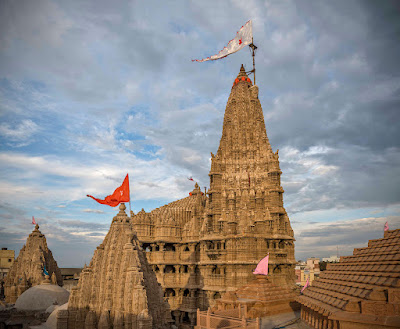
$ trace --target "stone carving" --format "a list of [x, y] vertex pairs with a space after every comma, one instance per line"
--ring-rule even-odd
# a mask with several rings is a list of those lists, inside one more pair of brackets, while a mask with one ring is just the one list
[[121, 203], [119, 213], [113, 219], [110, 229], [103, 242], [97, 248], [89, 265], [83, 269], [77, 287], [72, 288], [68, 306], [68, 310], [60, 311], [57, 316], [57, 329], [63, 329], [156, 329], [170, 328], [168, 321], [170, 312], [167, 304], [163, 299], [162, 290], [144, 254], [131, 223], [130, 219], [125, 212], [126, 206]]
[[18, 256], [6, 277], [5, 284], [5, 294], [6, 302], [11, 303], [15, 303], [19, 295], [29, 288], [40, 284], [45, 280], [44, 267], [52, 278], [52, 283], [62, 286], [63, 281], [60, 270], [57, 265], [57, 263], [54, 259], [52, 253], [48, 247], [45, 236], [39, 229], [39, 225], [37, 224], [32, 232], [27, 238], [26, 243], [20, 251]]
[[399, 287], [400, 281], [400, 229], [385, 232], [384, 239], [370, 240], [367, 247], [354, 249], [353, 256], [340, 257], [340, 262], [328, 264], [327, 270], [322, 272], [319, 279], [313, 281], [312, 286], [307, 288], [302, 296], [298, 297], [297, 301], [301, 304], [301, 318], [316, 328], [355, 328], [359, 329], [380, 328], [400, 328], [399, 299], [400, 291]]
[[185, 322], [195, 325], [197, 307], [204, 311], [213, 304], [224, 292], [236, 289], [250, 282], [255, 277], [252, 273], [258, 262], [270, 252], [270, 282], [283, 286], [294, 285], [295, 279], [294, 237], [290, 222], [283, 204], [278, 153], [273, 152], [267, 136], [262, 109], [258, 96], [258, 87], [252, 85], [242, 66], [232, 88], [225, 111], [222, 135], [217, 153], [211, 153], [210, 188], [204, 196], [197, 184], [188, 197], [171, 203], [147, 213], [143, 210], [133, 216], [132, 221], [149, 262], [152, 266], [164, 290], [164, 298], [169, 302], [176, 325]]

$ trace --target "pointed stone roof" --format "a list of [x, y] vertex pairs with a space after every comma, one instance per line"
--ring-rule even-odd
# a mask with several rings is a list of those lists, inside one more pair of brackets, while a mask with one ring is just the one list
[[141, 328], [145, 329], [158, 328], [167, 328], [166, 320], [167, 305], [164, 301], [162, 291], [154, 273], [150, 267], [140, 245], [130, 219], [125, 212], [126, 206], [121, 203], [119, 213], [114, 218], [105, 239], [97, 248], [89, 265], [82, 270], [78, 286], [72, 289], [68, 309], [58, 315], [59, 321], [57, 329], [75, 329], [84, 328], [88, 329], [107, 328], [121, 329], [126, 328]]
[[34, 230], [29, 235], [26, 241], [26, 243], [20, 251], [18, 256], [8, 274], [5, 281], [5, 291], [6, 301], [9, 303], [15, 303], [17, 297], [30, 287], [41, 284], [45, 280], [44, 267], [45, 267], [50, 276], [55, 276], [53, 282], [61, 286], [63, 282], [60, 270], [58, 267], [50, 249], [48, 248], [45, 236], [39, 229], [39, 225], [37, 223]]
[[326, 271], [321, 272], [319, 279], [313, 281], [312, 286], [305, 289], [303, 295], [296, 300], [303, 305], [307, 320], [312, 320], [313, 315], [309, 315], [309, 309], [327, 322], [345, 321], [357, 323], [357, 328], [371, 328], [371, 325], [376, 325], [376, 328], [389, 328], [400, 327], [399, 305], [400, 301], [400, 229], [385, 232], [384, 238], [369, 241], [367, 248], [355, 248], [352, 256], [342, 256], [339, 263], [328, 264]]
[[[253, 162], [257, 159], [267, 159], [272, 157], [272, 150], [267, 136], [261, 104], [258, 98], [258, 86], [253, 86], [242, 65], [239, 73], [234, 82], [227, 104], [224, 117], [222, 137], [216, 157], [226, 161], [231, 161], [236, 164], [241, 160], [247, 158]], [[249, 168], [240, 168], [244, 170]]]

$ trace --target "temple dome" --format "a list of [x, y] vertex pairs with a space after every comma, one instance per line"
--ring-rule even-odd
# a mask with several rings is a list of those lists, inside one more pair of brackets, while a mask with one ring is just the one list
[[68, 303], [66, 303], [60, 306], [56, 306], [52, 313], [51, 313], [49, 317], [45, 323], [45, 328], [53, 329], [57, 329], [57, 315], [60, 310], [67, 310], [68, 308]]
[[67, 303], [69, 298], [69, 292], [65, 289], [57, 285], [49, 284], [42, 284], [30, 288], [21, 294], [16, 301], [15, 306], [18, 310], [44, 311], [56, 302], [59, 306], [60, 305]]

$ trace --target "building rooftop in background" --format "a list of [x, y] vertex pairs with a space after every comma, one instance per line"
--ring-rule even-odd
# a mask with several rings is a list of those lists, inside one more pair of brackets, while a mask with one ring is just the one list
[[12, 266], [14, 262], [15, 256], [15, 251], [13, 250], [8, 250], [7, 248], [3, 247], [0, 251], [0, 282], [3, 281]]

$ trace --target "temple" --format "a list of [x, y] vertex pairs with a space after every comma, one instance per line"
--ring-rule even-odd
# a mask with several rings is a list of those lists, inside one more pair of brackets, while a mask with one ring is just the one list
[[149, 265], [134, 231], [129, 218], [125, 212], [125, 205], [121, 203], [119, 213], [114, 217], [108, 233], [103, 242], [97, 248], [89, 265], [83, 269], [77, 287], [72, 288], [67, 310], [60, 310], [57, 314], [57, 329], [104, 329], [108, 328], [119, 329], [127, 328], [132, 329], [159, 329], [170, 328], [170, 312], [167, 304], [163, 299], [161, 287]]
[[400, 229], [385, 232], [384, 238], [369, 241], [368, 247], [354, 249], [353, 256], [342, 256], [339, 263], [328, 264], [327, 270], [321, 273], [320, 278], [314, 281], [311, 287], [305, 289], [304, 294], [296, 299], [301, 305], [301, 316], [303, 320], [315, 328], [326, 329], [369, 329], [400, 328]]
[[211, 153], [210, 187], [205, 196], [196, 183], [194, 190], [185, 198], [171, 203], [147, 213], [143, 210], [132, 216], [132, 222], [148, 260], [164, 290], [164, 297], [169, 302], [174, 322], [195, 325], [197, 309], [204, 310], [215, 305], [216, 299], [220, 298], [223, 293], [236, 290], [254, 279], [253, 272], [258, 262], [269, 253], [269, 283], [287, 287], [293, 286], [295, 281], [294, 235], [283, 203], [278, 151], [273, 152], [267, 136], [262, 109], [258, 96], [258, 87], [252, 84], [242, 65], [238, 76], [234, 81], [225, 112], [222, 135], [218, 150], [215, 155]]
[[37, 224], [32, 232], [28, 237], [26, 243], [20, 251], [18, 256], [6, 277], [4, 287], [5, 285], [5, 301], [11, 304], [15, 303], [18, 297], [25, 291], [31, 287], [41, 284], [45, 279], [45, 270], [46, 270], [53, 284], [57, 284], [61, 286], [63, 282], [60, 270], [57, 265], [57, 263], [54, 259], [52, 253], [48, 247], [45, 236], [39, 229], [39, 225]]

